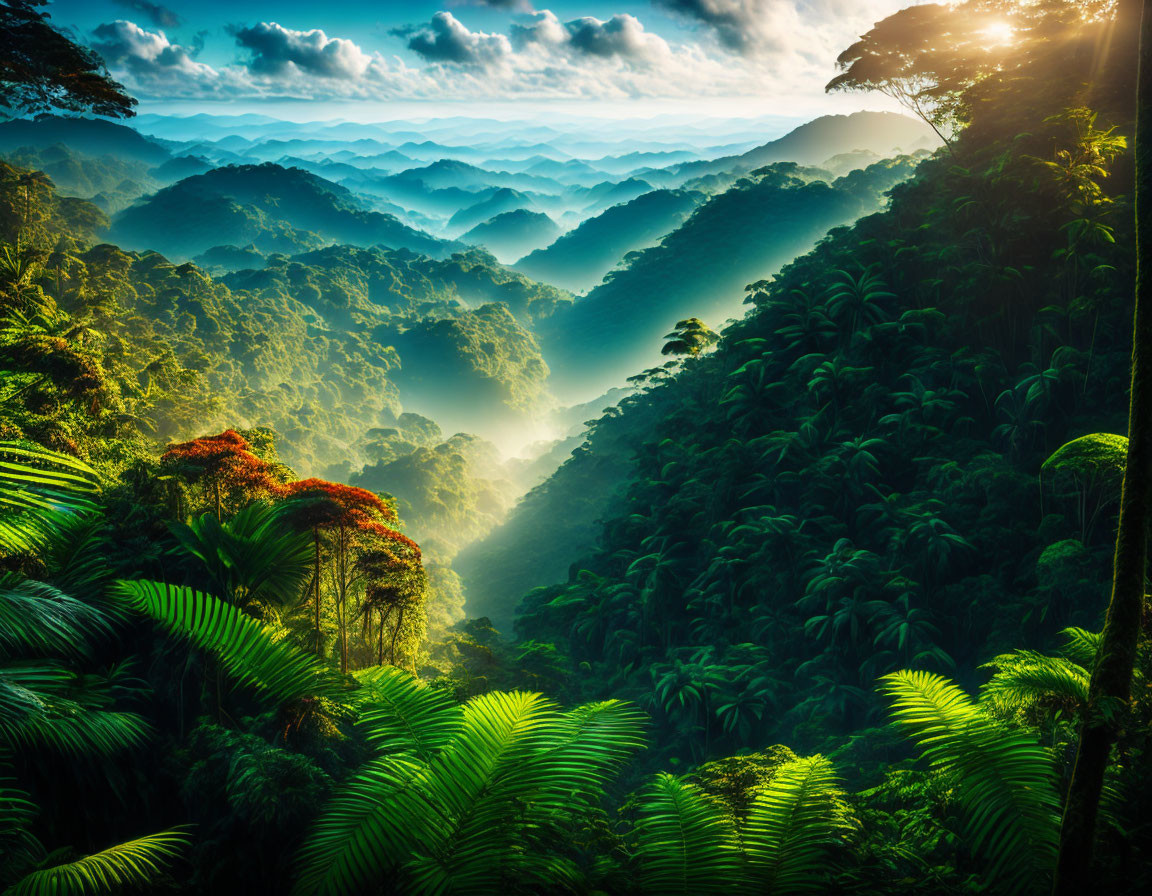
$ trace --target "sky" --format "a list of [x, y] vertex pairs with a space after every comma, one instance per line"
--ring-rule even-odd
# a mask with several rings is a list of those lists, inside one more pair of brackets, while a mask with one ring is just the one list
[[261, 112], [296, 118], [375, 118], [412, 111], [530, 115], [543, 110], [615, 115], [681, 113], [808, 116], [890, 106], [877, 95], [824, 95], [823, 86], [835, 73], [835, 56], [875, 22], [917, 0], [434, 0], [275, 0], [53, 0], [49, 7], [53, 23], [100, 53], [112, 73], [141, 101], [140, 112]]

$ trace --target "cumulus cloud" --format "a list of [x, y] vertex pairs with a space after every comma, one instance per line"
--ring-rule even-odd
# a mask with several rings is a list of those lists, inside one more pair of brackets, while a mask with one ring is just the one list
[[405, 29], [394, 33], [409, 37], [408, 47], [426, 61], [434, 63], [451, 63], [484, 68], [499, 64], [511, 54], [512, 48], [509, 40], [505, 35], [471, 31], [449, 12], [437, 12], [428, 25], [415, 29]]
[[151, 32], [129, 21], [120, 20], [98, 26], [93, 32], [92, 46], [104, 59], [110, 67], [131, 73], [141, 84], [150, 85], [168, 81], [188, 81], [194, 83], [207, 83], [216, 80], [217, 73], [211, 67], [194, 60], [198, 47], [187, 47], [170, 42], [163, 32]]
[[[391, 32], [409, 54], [390, 56], [318, 29], [294, 30], [270, 21], [227, 29], [242, 53], [234, 63], [214, 69], [197, 60], [198, 46], [173, 44], [161, 30], [151, 31], [127, 21], [99, 26], [92, 42], [114, 71], [143, 96], [296, 97], [314, 99], [589, 99], [741, 97], [781, 97], [817, 93], [832, 74], [835, 56], [875, 21], [907, 4], [908, 0], [652, 0], [653, 4], [694, 25], [694, 36], [674, 42], [649, 29], [633, 14], [562, 19], [548, 9], [517, 15], [500, 31], [473, 30], [449, 11], [439, 11], [426, 22]], [[502, 0], [483, 0], [483, 5], [515, 8]]]
[[814, 52], [824, 53], [845, 40], [851, 41], [862, 29], [909, 3], [890, 0], [652, 0], [654, 6], [667, 10], [682, 19], [697, 25], [727, 49], [749, 57], [766, 57], [789, 53], [799, 55], [805, 47]]
[[182, 19], [176, 12], [167, 7], [149, 0], [113, 0], [117, 5], [142, 15], [153, 25], [162, 28], [176, 28], [182, 24]]
[[651, 62], [669, 57], [671, 50], [665, 39], [648, 32], [637, 18], [628, 14], [618, 14], [604, 21], [593, 17], [583, 17], [564, 23], [551, 11], [546, 10], [536, 14], [527, 24], [514, 24], [511, 30], [512, 40], [519, 49], [537, 47], [568, 55], [614, 58], [635, 62]]
[[373, 69], [378, 66], [378, 58], [366, 53], [352, 41], [328, 36], [320, 29], [300, 31], [285, 28], [276, 23], [261, 23], [252, 26], [230, 29], [238, 45], [250, 54], [245, 66], [253, 73], [262, 76], [291, 76], [299, 73], [337, 80], [354, 80], [374, 73]]

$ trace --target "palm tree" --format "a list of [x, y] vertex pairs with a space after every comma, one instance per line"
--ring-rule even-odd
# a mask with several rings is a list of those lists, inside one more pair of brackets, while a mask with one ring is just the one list
[[185, 553], [199, 561], [211, 590], [229, 602], [259, 617], [268, 606], [278, 606], [297, 596], [301, 587], [312, 571], [312, 540], [308, 534], [294, 531], [287, 527], [282, 510], [263, 504], [252, 504], [240, 511], [225, 523], [208, 511], [186, 523], [172, 523], [169, 527]]

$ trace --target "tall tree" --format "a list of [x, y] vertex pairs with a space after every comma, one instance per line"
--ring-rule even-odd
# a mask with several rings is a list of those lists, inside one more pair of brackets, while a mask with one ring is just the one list
[[1089, 688], [1088, 710], [1084, 715], [1076, 761], [1064, 811], [1055, 888], [1055, 896], [1072, 896], [1088, 892], [1099, 804], [1109, 755], [1116, 738], [1116, 713], [1129, 698], [1145, 593], [1149, 524], [1152, 514], [1152, 289], [1152, 229], [1149, 215], [1152, 197], [1152, 2], [1142, 0], [1137, 80], [1135, 157], [1136, 167], [1136, 271], [1128, 446], [1117, 534], [1112, 591], [1101, 642]]
[[58, 110], [75, 113], [88, 112], [111, 117], [133, 116], [136, 100], [127, 94], [123, 86], [111, 78], [98, 54], [77, 44], [50, 24], [48, 13], [43, 10], [48, 0], [0, 0], [0, 112], [12, 116]]
[[354, 549], [371, 546], [394, 540], [409, 541], [384, 524], [396, 521], [395, 510], [376, 495], [364, 489], [314, 478], [288, 483], [280, 492], [286, 501], [286, 516], [298, 529], [312, 532], [314, 543], [314, 601], [316, 648], [321, 653], [321, 567], [322, 541], [326, 535], [331, 545], [332, 574], [337, 622], [341, 673], [348, 672], [348, 597], [361, 572], [355, 564]]
[[246, 503], [254, 497], [277, 493], [279, 485], [275, 478], [275, 469], [253, 453], [247, 440], [234, 430], [226, 430], [218, 435], [201, 437], [187, 442], [170, 444], [161, 458], [162, 468], [191, 484], [201, 485], [207, 498], [211, 500], [217, 520], [222, 520], [226, 498], [235, 498], [240, 503]]

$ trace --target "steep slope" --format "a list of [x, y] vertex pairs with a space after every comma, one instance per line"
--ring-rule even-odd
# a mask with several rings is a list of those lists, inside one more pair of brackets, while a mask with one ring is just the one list
[[796, 165], [778, 164], [744, 179], [699, 207], [684, 223], [655, 246], [633, 256], [626, 267], [610, 273], [603, 282], [556, 319], [540, 335], [553, 372], [554, 391], [563, 398], [582, 400], [621, 382], [630, 374], [658, 361], [663, 336], [677, 320], [697, 315], [716, 326], [741, 310], [737, 298], [748, 283], [762, 278], [808, 249], [834, 226], [848, 223], [880, 206], [884, 192], [912, 172], [914, 161], [906, 159], [878, 164], [830, 183], [803, 180]]
[[460, 242], [485, 247], [502, 262], [510, 264], [533, 250], [549, 244], [559, 233], [559, 227], [545, 214], [524, 209], [519, 209], [500, 214], [461, 235]]
[[143, 195], [157, 188], [161, 182], [145, 162], [111, 155], [93, 156], [78, 152], [62, 144], [54, 144], [38, 148], [26, 147], [5, 153], [6, 160], [15, 166], [44, 171], [63, 195], [88, 199], [107, 213], [113, 213], [127, 206]]
[[[678, 184], [694, 177], [725, 172], [743, 173], [777, 162], [795, 162], [802, 165], [818, 165], [831, 157], [856, 151], [872, 152], [882, 157], [911, 153], [920, 149], [933, 149], [941, 142], [928, 126], [916, 119], [898, 113], [862, 111], [846, 115], [822, 116], [802, 125], [780, 138], [741, 154], [708, 161], [690, 162], [667, 168], [668, 177]], [[648, 173], [647, 177], [656, 178], [656, 173]]]
[[460, 210], [449, 219], [447, 227], [449, 233], [461, 234], [499, 215], [523, 209], [534, 210], [531, 198], [521, 192], [507, 188], [500, 188], [475, 204]]
[[348, 190], [302, 170], [270, 164], [229, 166], [184, 179], [119, 214], [114, 221], [112, 240], [129, 249], [154, 249], [176, 259], [186, 259], [219, 245], [255, 246], [262, 252], [292, 253], [332, 243], [350, 243], [363, 246], [377, 245], [441, 256], [450, 250], [449, 244], [400, 223], [395, 217], [367, 210], [365, 203]]
[[[566, 582], [527, 593], [516, 626], [520, 637], [556, 645], [583, 697], [613, 691], [653, 706], [660, 734], [698, 756], [790, 735], [794, 742], [850, 732], [874, 724], [876, 678], [896, 668], [973, 670], [1010, 645], [1043, 646], [1065, 625], [1099, 626], [1105, 602], [1117, 490], [1104, 497], [1098, 527], [1080, 502], [1083, 490], [1036, 480], [1041, 464], [1063, 442], [1086, 433], [1124, 431], [1130, 319], [1133, 262], [1130, 205], [1123, 195], [1126, 166], [1118, 163], [1097, 208], [1118, 208], [1116, 242], [1081, 243], [1075, 251], [1098, 273], [1076, 273], [1063, 259], [1068, 224], [1084, 214], [1080, 191], [1034, 160], [1045, 150], [1081, 145], [1084, 120], [1055, 120], [1031, 104], [1023, 117], [974, 134], [895, 189], [890, 209], [833, 232], [815, 250], [753, 288], [748, 316], [727, 329], [718, 348], [656, 379], [593, 427], [587, 445], [517, 509], [509, 523], [462, 558], [470, 612], [508, 618], [515, 587], [570, 563]], [[677, 694], [706, 693], [704, 706]]]
[[161, 142], [146, 137], [129, 127], [102, 120], [45, 115], [34, 119], [16, 119], [0, 123], [0, 152], [7, 152], [24, 147], [43, 149], [59, 143], [90, 156], [111, 156], [122, 161], [137, 162], [152, 166], [160, 165], [171, 157], [171, 153]]
[[515, 268], [537, 280], [552, 283], [575, 292], [582, 292], [593, 287], [630, 252], [650, 247], [679, 226], [705, 198], [703, 194], [692, 191], [657, 190], [645, 194], [629, 202], [614, 206], [586, 221], [545, 248], [534, 251], [516, 263]]

